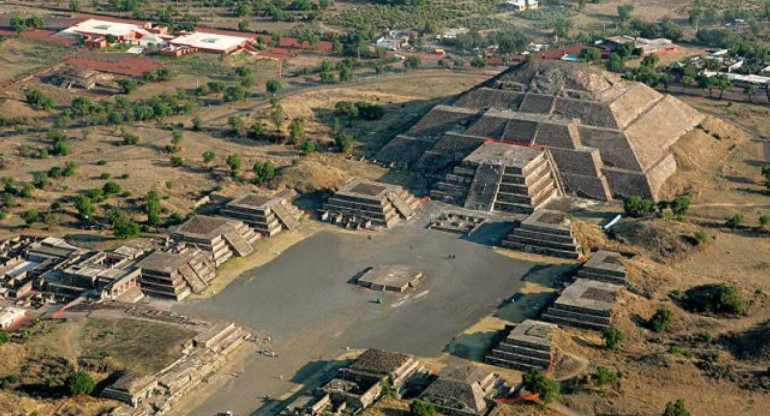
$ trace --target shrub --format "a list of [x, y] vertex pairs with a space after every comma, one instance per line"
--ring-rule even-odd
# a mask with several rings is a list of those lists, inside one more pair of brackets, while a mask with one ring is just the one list
[[608, 349], [613, 351], [618, 350], [621, 342], [624, 338], [624, 333], [618, 328], [614, 326], [610, 326], [603, 331], [603, 337], [605, 341], [605, 345]]
[[420, 400], [413, 400], [409, 406], [410, 411], [413, 416], [433, 416], [437, 414], [436, 408], [433, 404], [424, 402]]
[[764, 214], [759, 217], [759, 227], [763, 229], [767, 227], [770, 222], [770, 215], [766, 214]]
[[693, 312], [700, 313], [709, 313], [733, 315], [741, 315], [745, 313], [745, 305], [737, 289], [733, 286], [723, 283], [693, 287], [685, 293], [682, 300], [683, 307]]
[[678, 399], [674, 402], [668, 402], [662, 415], [663, 416], [691, 416], [691, 414], [685, 407], [684, 403], [684, 399]]
[[698, 231], [694, 233], [694, 238], [697, 244], [700, 245], [708, 243], [709, 239], [709, 237], [707, 233], [703, 231]]
[[668, 327], [673, 319], [673, 311], [669, 308], [665, 306], [658, 307], [658, 309], [648, 322], [649, 328], [656, 332], [661, 333], [667, 331]]
[[538, 394], [540, 399], [544, 404], [548, 404], [554, 401], [557, 397], [559, 393], [559, 384], [556, 382], [546, 377], [545, 373], [541, 370], [537, 369], [533, 369], [523, 375], [523, 384], [528, 391]]
[[105, 180], [107, 180], [111, 178], [111, 174], [109, 173], [103, 173], [100, 175], [100, 179]]
[[619, 379], [618, 372], [612, 370], [606, 367], [602, 366], [598, 366], [593, 374], [590, 375], [591, 380], [598, 386], [601, 387], [609, 386], [616, 387], [619, 383]]
[[654, 201], [637, 196], [630, 196], [624, 199], [624, 210], [627, 215], [636, 218], [649, 216], [655, 214], [655, 205]]
[[729, 228], [733, 229], [737, 228], [745, 221], [745, 217], [741, 214], [740, 213], [736, 213], [726, 221], [725, 225]]
[[174, 167], [181, 167], [183, 164], [183, 158], [179, 156], [172, 156], [170, 159], [170, 164]]
[[67, 389], [70, 395], [74, 396], [91, 394], [95, 387], [95, 383], [89, 374], [82, 372], [76, 372], [69, 375], [66, 380]]
[[38, 221], [39, 215], [38, 211], [35, 209], [30, 209], [20, 213], [19, 215], [24, 221], [27, 226], [29, 226], [33, 224]]
[[108, 182], [103, 185], [103, 186], [102, 190], [104, 194], [117, 194], [121, 192], [121, 188], [120, 185], [114, 182]]
[[275, 94], [280, 91], [283, 87], [281, 80], [274, 78], [273, 79], [269, 79], [266, 83], [266, 88], [267, 92], [271, 94]]
[[4, 344], [10, 341], [11, 339], [11, 335], [7, 331], [1, 330], [0, 331], [0, 345]]
[[301, 145], [300, 146], [300, 152], [305, 155], [311, 154], [315, 152], [316, 148], [316, 145], [314, 141], [308, 139], [308, 140], [303, 141]]
[[103, 166], [107, 164], [107, 161], [105, 160], [100, 160], [96, 162], [96, 165], [99, 166]]

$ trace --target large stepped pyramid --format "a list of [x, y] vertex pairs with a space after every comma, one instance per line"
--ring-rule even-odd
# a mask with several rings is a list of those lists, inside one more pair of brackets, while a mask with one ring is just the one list
[[579, 257], [579, 247], [573, 235], [571, 223], [563, 212], [550, 210], [539, 210], [526, 218], [506, 236], [502, 243], [503, 247], [549, 256], [575, 259]]
[[529, 147], [496, 142], [484, 144], [468, 156], [439, 182], [431, 192], [431, 198], [463, 206], [468, 209], [521, 214], [529, 214], [541, 208], [559, 194], [555, 175], [544, 151]]

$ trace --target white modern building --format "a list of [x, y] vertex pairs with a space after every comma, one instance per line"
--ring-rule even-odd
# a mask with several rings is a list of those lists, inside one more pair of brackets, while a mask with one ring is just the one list
[[519, 12], [531, 9], [536, 9], [540, 6], [537, 0], [509, 0], [505, 3], [515, 11]]
[[5, 330], [11, 327], [26, 315], [26, 310], [14, 307], [10, 307], [0, 308], [0, 329]]

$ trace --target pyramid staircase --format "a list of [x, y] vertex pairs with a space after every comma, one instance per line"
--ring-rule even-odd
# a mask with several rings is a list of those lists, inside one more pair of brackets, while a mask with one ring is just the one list
[[502, 166], [482, 164], [477, 166], [473, 179], [468, 189], [468, 193], [464, 205], [465, 209], [470, 209], [488, 212], [493, 209], [498, 190], [503, 176], [503, 170]]
[[454, 168], [450, 173], [446, 174], [444, 180], [438, 183], [431, 192], [431, 198], [453, 204], [461, 205], [465, 208], [483, 211], [493, 211], [517, 214], [529, 214], [543, 207], [560, 194], [555, 173], [545, 154], [541, 153], [524, 167], [506, 166], [494, 164], [464, 162]]
[[302, 216], [302, 212], [298, 209], [292, 205], [288, 207], [281, 203], [276, 203], [271, 207], [273, 213], [284, 226], [288, 230], [292, 230], [300, 224], [299, 220]]
[[200, 293], [208, 287], [207, 284], [189, 264], [184, 264], [179, 270], [186, 283], [189, 285], [193, 293]]

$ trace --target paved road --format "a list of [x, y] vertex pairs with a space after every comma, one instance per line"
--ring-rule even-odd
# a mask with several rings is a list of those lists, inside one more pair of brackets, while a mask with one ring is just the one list
[[[180, 305], [178, 309], [219, 316], [265, 330], [273, 336], [278, 358], [255, 357], [246, 362], [244, 375], [239, 378], [225, 377], [209, 387], [216, 393], [194, 406], [190, 416], [210, 416], [219, 411], [232, 410], [243, 416], [263, 406], [266, 396], [279, 397], [305, 381], [347, 347], [358, 348], [376, 347], [427, 356], [438, 356], [454, 336], [492, 312], [505, 300], [513, 296], [522, 285], [522, 279], [536, 264], [499, 255], [488, 246], [460, 238], [456, 235], [424, 229], [424, 220], [371, 236], [338, 232], [323, 232], [292, 247], [271, 263], [246, 273], [213, 298]], [[426, 283], [408, 295], [378, 294], [346, 282], [366, 266], [389, 263], [410, 264], [421, 268], [428, 277]], [[385, 305], [379, 305], [373, 301], [378, 296], [385, 297]], [[504, 224], [490, 226], [503, 233]], [[447, 259], [448, 254], [456, 254], [456, 260]]]

